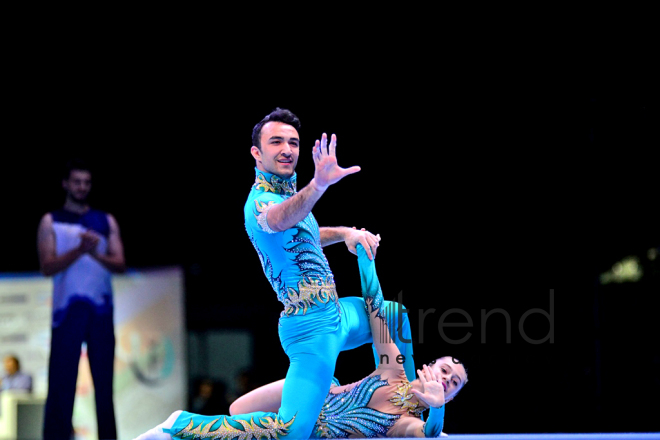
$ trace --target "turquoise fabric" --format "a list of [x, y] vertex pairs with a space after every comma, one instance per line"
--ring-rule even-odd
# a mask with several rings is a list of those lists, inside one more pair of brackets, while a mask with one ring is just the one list
[[424, 431], [425, 437], [430, 438], [440, 437], [441, 435], [444, 423], [445, 407], [444, 405], [439, 408], [431, 408], [430, 410], [429, 417], [424, 426]]
[[245, 227], [249, 238], [258, 254], [264, 273], [277, 295], [278, 300], [285, 305], [285, 314], [305, 315], [312, 313], [326, 314], [318, 320], [331, 327], [339, 322], [339, 316], [336, 312], [336, 295], [333, 275], [322, 250], [318, 223], [311, 212], [304, 219], [288, 230], [276, 233], [271, 230], [267, 221], [269, 209], [276, 204], [282, 203], [296, 193], [296, 174], [289, 179], [282, 179], [275, 175], [262, 172], [255, 168], [256, 178], [244, 207]]
[[[174, 438], [193, 438], [200, 433], [217, 434], [206, 438], [223, 438], [222, 435], [232, 435], [234, 429], [256, 433], [265, 430], [280, 437], [305, 439], [314, 437], [313, 429], [332, 382], [335, 362], [340, 351], [350, 349], [373, 341], [364, 299], [359, 297], [346, 297], [339, 300], [340, 313], [331, 307], [310, 315], [294, 315], [281, 318], [280, 335], [284, 349], [291, 360], [283, 391], [282, 405], [278, 413], [261, 412], [232, 416], [203, 416], [183, 411], [169, 431]], [[370, 287], [379, 286], [375, 271], [375, 262], [368, 259], [363, 248], [358, 245], [358, 260], [362, 277], [367, 276]], [[414, 374], [411, 344], [400, 343], [393, 326], [390, 335], [402, 353], [409, 353], [406, 359]], [[397, 324], [397, 304], [385, 300], [383, 307], [387, 319]], [[401, 326], [404, 335], [411, 334], [407, 315], [403, 313]], [[333, 312], [342, 314], [339, 323], [335, 326]], [[408, 378], [414, 380], [414, 375]]]
[[[353, 297], [337, 299], [333, 276], [322, 250], [318, 224], [311, 213], [294, 227], [282, 232], [272, 232], [267, 221], [268, 210], [275, 204], [281, 203], [296, 193], [296, 176], [286, 179], [256, 170], [256, 178], [244, 208], [246, 231], [257, 252], [265, 274], [284, 308], [278, 327], [281, 344], [290, 361], [283, 390], [281, 406], [277, 414], [260, 412], [237, 416], [207, 417], [185, 412], [180, 415], [170, 432], [182, 438], [194, 437], [194, 432], [231, 432], [235, 429], [261, 432], [265, 430], [281, 437], [306, 439], [310, 437], [331, 384], [337, 358], [340, 352], [373, 341], [363, 298]], [[401, 352], [410, 355], [405, 358], [410, 366], [405, 370], [412, 372], [411, 380], [415, 378], [411, 345], [398, 342]], [[406, 314], [402, 315], [401, 325], [404, 334], [411, 334]], [[396, 322], [397, 307], [389, 307], [390, 319]], [[391, 329], [393, 339], [397, 341], [396, 326]], [[390, 302], [382, 304], [386, 313]]]
[[388, 380], [381, 380], [380, 374], [363, 379], [355, 388], [336, 394], [329, 393], [326, 398], [323, 410], [313, 432], [313, 438], [345, 438], [351, 433], [359, 433], [365, 438], [384, 437], [401, 416], [400, 414], [392, 414], [376, 410], [368, 406], [373, 394], [381, 387], [388, 385]]
[[[334, 324], [333, 308], [326, 309], [321, 313], [288, 316], [281, 319], [280, 336], [286, 352], [290, 359], [290, 365], [283, 390], [282, 405], [278, 413], [257, 412], [245, 415], [229, 416], [205, 416], [184, 412], [179, 417], [170, 431], [174, 438], [194, 438], [195, 433], [212, 433], [216, 431], [218, 436], [238, 430], [257, 432], [268, 429], [271, 435], [277, 433], [278, 437], [311, 439], [313, 429], [330, 386], [336, 358], [340, 351], [353, 348], [373, 341], [363, 297], [347, 297], [340, 300], [341, 319], [338, 325]], [[393, 326], [391, 335], [402, 353], [410, 353], [406, 360], [414, 370], [411, 344], [404, 344], [399, 341]], [[387, 319], [397, 322], [396, 303], [383, 302]], [[364, 250], [359, 246], [359, 264], [367, 263], [375, 278], [375, 263], [369, 260]], [[403, 313], [402, 328], [404, 335], [410, 335], [410, 328], [407, 316]], [[331, 315], [327, 320], [325, 314]], [[387, 312], [394, 313], [390, 317]]]

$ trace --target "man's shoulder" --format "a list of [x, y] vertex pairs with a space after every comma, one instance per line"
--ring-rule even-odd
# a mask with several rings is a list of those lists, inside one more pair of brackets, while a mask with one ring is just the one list
[[52, 221], [57, 223], [64, 222], [70, 222], [75, 215], [71, 212], [62, 208], [57, 209], [53, 210], [46, 214]]
[[90, 208], [87, 212], [86, 214], [103, 216], [107, 216], [111, 215], [109, 212], [101, 210], [100, 209]]
[[52, 215], [52, 211], [51, 213], [50, 211], [43, 214], [40, 221], [40, 224], [43, 225], [46, 223], [52, 223], [53, 216]]
[[108, 212], [98, 209], [90, 208], [82, 214], [74, 212], [62, 208], [51, 212], [52, 220], [53, 224], [77, 225], [85, 228], [92, 229], [101, 234], [107, 237], [110, 231], [110, 224], [115, 220]]

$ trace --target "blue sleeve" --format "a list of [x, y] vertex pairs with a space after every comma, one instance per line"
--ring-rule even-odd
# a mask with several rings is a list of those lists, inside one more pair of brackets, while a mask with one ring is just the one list
[[375, 267], [375, 260], [370, 260], [365, 250], [360, 243], [356, 246], [356, 250], [358, 257], [358, 262], [361, 281], [362, 294], [365, 300], [365, 307], [366, 307], [368, 313], [368, 307], [366, 304], [367, 299], [372, 299], [372, 309], [378, 312], [376, 316], [384, 320], [385, 320], [385, 312], [383, 306], [383, 297]]
[[424, 425], [424, 433], [426, 438], [433, 438], [440, 437], [441, 435], [444, 423], [445, 405], [439, 408], [431, 408], [428, 419]]

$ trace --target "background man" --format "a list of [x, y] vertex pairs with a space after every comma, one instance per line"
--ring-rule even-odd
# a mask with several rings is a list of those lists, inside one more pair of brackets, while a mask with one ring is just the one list
[[99, 439], [117, 438], [112, 393], [115, 338], [114, 334], [111, 272], [123, 272], [125, 268], [124, 252], [117, 222], [112, 215], [89, 207], [88, 198], [91, 188], [91, 170], [85, 163], [79, 160], [68, 162], [62, 184], [67, 196], [62, 208], [44, 215], [39, 225], [37, 238], [40, 267], [44, 275], [53, 277], [53, 309], [48, 393], [45, 412], [44, 439], [69, 439], [72, 432], [72, 416], [81, 346], [85, 341], [94, 385]]
[[20, 360], [15, 356], [9, 355], [4, 358], [3, 362], [6, 374], [0, 378], [0, 390], [24, 390], [28, 392], [32, 392], [32, 378], [31, 376], [20, 371]]

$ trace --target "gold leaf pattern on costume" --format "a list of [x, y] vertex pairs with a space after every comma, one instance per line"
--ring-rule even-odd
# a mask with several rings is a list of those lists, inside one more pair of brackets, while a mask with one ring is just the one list
[[272, 234], [276, 232], [271, 229], [268, 225], [267, 220], [267, 216], [268, 212], [272, 207], [275, 203], [274, 201], [270, 201], [266, 203], [262, 202], [258, 200], [255, 200], [256, 209], [260, 213], [257, 215], [255, 215], [256, 220], [261, 229], [267, 233]]
[[268, 417], [260, 418], [259, 421], [262, 426], [257, 425], [252, 418], [248, 421], [238, 419], [233, 421], [242, 425], [243, 429], [236, 428], [229, 424], [226, 417], [224, 417], [219, 427], [215, 430], [211, 431], [211, 427], [221, 419], [216, 419], [205, 425], [202, 422], [194, 429], [194, 421], [191, 417], [190, 423], [183, 429], [172, 436], [175, 438], [188, 439], [194, 440], [199, 439], [224, 440], [233, 439], [244, 440], [259, 439], [263, 438], [270, 439], [279, 439], [278, 435], [287, 435], [290, 427], [295, 419], [295, 415], [289, 422], [285, 423], [279, 420]]
[[292, 179], [286, 180], [282, 179], [275, 175], [271, 175], [270, 181], [266, 180], [265, 176], [261, 173], [257, 173], [254, 187], [259, 190], [263, 190], [265, 192], [270, 192], [277, 194], [288, 196], [294, 195], [296, 192], [296, 188], [297, 180], [295, 175], [290, 178]]
[[285, 308], [284, 312], [286, 316], [297, 314], [302, 308], [303, 316], [310, 307], [318, 301], [325, 304], [329, 300], [338, 301], [335, 283], [329, 276], [324, 279], [312, 279], [305, 277], [298, 283], [297, 290], [289, 286], [287, 294], [283, 299]]
[[419, 406], [419, 402], [411, 402], [410, 400], [414, 395], [408, 391], [413, 387], [409, 382], [406, 381], [401, 384], [397, 386], [397, 390], [395, 392], [395, 396], [388, 400], [396, 406], [400, 406], [403, 410], [407, 410], [409, 414], [410, 414], [416, 417], [420, 417], [422, 413], [427, 409], [423, 406]]

